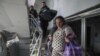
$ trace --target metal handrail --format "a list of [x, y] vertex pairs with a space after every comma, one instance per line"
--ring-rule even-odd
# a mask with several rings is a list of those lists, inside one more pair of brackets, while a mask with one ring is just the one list
[[[35, 39], [36, 43], [33, 45], [32, 45], [31, 49], [32, 48], [30, 55], [31, 56], [32, 56], [34, 51], [36, 50], [34, 49], [38, 47], [37, 52], [38, 50], [37, 54], [39, 54], [37, 56], [41, 55], [40, 54], [40, 50], [42, 41], [42, 30], [41, 29], [39, 20], [36, 18], [36, 19], [33, 17], [29, 19], [33, 20], [32, 21], [32, 26], [33, 26], [35, 30], [32, 34], [33, 34], [33, 36], [31, 44], [33, 44], [33, 42]], [[37, 30], [39, 33], [39, 35], [37, 39], [36, 38], [35, 34], [36, 32]], [[35, 26], [36, 26], [36, 27], [35, 28]]]
[[32, 51], [30, 55], [31, 56], [32, 56], [34, 51], [36, 50], [34, 49], [38, 46], [36, 45], [39, 45], [38, 52], [38, 56], [39, 56], [40, 50], [41, 45], [42, 37], [43, 36], [39, 35], [38, 39], [37, 39], [35, 44], [34, 45], [33, 47], [32, 45], [33, 49], [32, 47]]
[[33, 46], [32, 51], [30, 55], [31, 56], [32, 56], [37, 44], [38, 44], [39, 38], [36, 40], [36, 44]]
[[[38, 22], [34, 19], [31, 20], [35, 23], [33, 24], [36, 24], [36, 27], [34, 32], [33, 34], [32, 32], [33, 36], [35, 36], [35, 32], [38, 31], [40, 32], [41, 30], [39, 29], [41, 29]], [[33, 43], [33, 41], [35, 37], [33, 37], [32, 41]]]
[[41, 51], [42, 39], [42, 32], [40, 36], [41, 37], [40, 40], [39, 46], [40, 45], [38, 49], [38, 55], [36, 56], [41, 56], [41, 52], [39, 51]]

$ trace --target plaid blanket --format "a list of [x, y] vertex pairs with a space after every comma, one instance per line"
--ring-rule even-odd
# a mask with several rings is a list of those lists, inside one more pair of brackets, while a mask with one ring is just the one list
[[82, 50], [80, 46], [81, 45], [78, 45], [74, 43], [68, 43], [65, 45], [64, 56], [82, 56]]

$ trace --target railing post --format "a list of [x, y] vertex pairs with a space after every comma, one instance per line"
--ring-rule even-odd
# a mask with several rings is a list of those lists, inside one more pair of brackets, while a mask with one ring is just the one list
[[40, 36], [41, 38], [40, 39], [38, 51], [38, 55], [36, 56], [41, 56], [41, 52], [39, 51], [41, 51], [42, 39], [42, 31]]
[[[81, 45], [84, 50], [86, 49], [86, 41], [85, 43], [86, 39], [86, 20], [87, 19], [83, 18], [81, 20]], [[84, 52], [82, 52], [82, 56], [85, 56], [87, 54]]]

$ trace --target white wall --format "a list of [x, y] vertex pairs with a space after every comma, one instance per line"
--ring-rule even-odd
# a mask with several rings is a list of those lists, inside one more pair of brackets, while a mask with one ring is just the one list
[[[100, 3], [100, 0], [46, 0], [47, 5], [52, 9], [57, 10], [58, 11], [57, 16], [60, 15], [64, 16], [65, 17], [66, 17], [78, 12], [88, 8], [97, 4]], [[52, 28], [53, 24], [53, 22], [52, 20], [49, 24], [49, 28]]]
[[[59, 15], [61, 15], [65, 17], [66, 17], [75, 13], [83, 10], [90, 7], [95, 5], [99, 3], [100, 3], [100, 0], [54, 0], [54, 6], [52, 7], [55, 9], [59, 11]], [[47, 1], [47, 2], [49, 5], [52, 5], [53, 3], [51, 4], [51, 2], [49, 2], [53, 0], [48, 0]]]
[[28, 0], [28, 6], [34, 5], [32, 6], [34, 6], [36, 0]]
[[[1, 8], [0, 7], [0, 12], [2, 9], [2, 13], [6, 13], [2, 16], [3, 18], [4, 19], [6, 20], [4, 21], [2, 20], [0, 20], [0, 24], [1, 22], [2, 21], [5, 23], [3, 24], [9, 24], [10, 23], [11, 25], [11, 22], [13, 26], [9, 27], [8, 27], [4, 30], [7, 30], [11, 32], [16, 32], [22, 37], [29, 37], [29, 31], [28, 20], [27, 9], [25, 3], [26, 0], [0, 0], [1, 3], [0, 3], [2, 5], [3, 9]], [[7, 21], [8, 23], [6, 23]], [[3, 2], [1, 2], [1, 1], [2, 1]], [[1, 19], [1, 16], [0, 18]]]
[[0, 31], [6, 28], [14, 26], [13, 25], [11, 21], [6, 13], [5, 9], [2, 5], [2, 0], [0, 0]]
[[37, 11], [39, 14], [40, 9], [42, 6], [42, 2], [46, 0], [36, 0], [34, 6], [34, 7]]
[[49, 8], [53, 9], [54, 5], [54, 0], [46, 0], [46, 3]]

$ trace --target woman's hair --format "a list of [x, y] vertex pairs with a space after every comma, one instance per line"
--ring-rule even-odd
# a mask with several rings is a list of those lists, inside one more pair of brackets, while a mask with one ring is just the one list
[[65, 21], [64, 17], [60, 16], [57, 16], [55, 19], [55, 25], [56, 23], [56, 19], [60, 19], [65, 25]]

